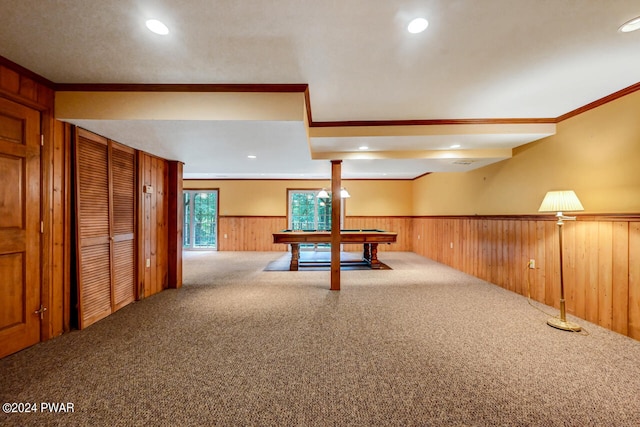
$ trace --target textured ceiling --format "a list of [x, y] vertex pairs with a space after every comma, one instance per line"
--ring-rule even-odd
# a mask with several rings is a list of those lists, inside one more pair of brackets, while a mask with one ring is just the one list
[[[620, 24], [640, 15], [638, 0], [438, 0], [404, 1], [372, 0], [329, 1], [291, 0], [257, 2], [217, 1], [206, 0], [86, 1], [3, 0], [0, 4], [0, 55], [56, 83], [162, 83], [203, 84], [218, 83], [263, 84], [308, 83], [312, 122], [361, 121], [555, 118], [640, 81], [640, 32], [618, 33]], [[125, 144], [184, 162], [186, 176], [289, 177], [305, 173], [329, 177], [329, 164], [314, 152], [350, 153], [363, 142], [357, 132], [307, 139], [305, 123], [226, 121], [211, 122], [123, 120], [87, 120], [77, 117], [72, 121]], [[459, 140], [449, 135], [410, 135], [393, 126], [382, 135], [368, 136], [366, 143], [378, 151], [392, 153], [387, 159], [361, 160], [345, 154], [344, 177], [412, 177], [431, 171], [466, 170], [505, 158], [477, 157], [466, 166], [436, 158], [434, 146], [458, 143], [470, 153], [500, 145], [515, 147], [550, 133], [531, 132], [531, 138], [522, 138], [526, 132], [481, 134], [476, 138], [463, 129]], [[162, 19], [172, 31], [167, 37], [153, 34], [145, 28], [144, 21], [150, 18]], [[424, 33], [413, 35], [405, 31], [408, 21], [422, 15], [431, 23]], [[259, 150], [264, 152], [248, 164], [244, 152]]]

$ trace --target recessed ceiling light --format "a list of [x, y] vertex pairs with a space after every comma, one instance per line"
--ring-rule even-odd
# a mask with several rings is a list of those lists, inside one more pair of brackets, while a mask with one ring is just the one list
[[459, 144], [453, 144], [455, 145], [451, 145], [450, 148], [455, 149], [455, 148], [459, 148], [462, 146]]
[[619, 29], [619, 31], [625, 33], [635, 31], [639, 29], [640, 29], [640, 17], [637, 17], [633, 19], [628, 21], [622, 25]]
[[426, 19], [422, 18], [416, 18], [410, 22], [407, 28], [407, 29], [410, 33], [415, 34], [423, 32], [428, 26], [428, 22]]
[[163, 23], [159, 21], [154, 19], [151, 19], [146, 21], [146, 25], [149, 30], [157, 34], [162, 35], [166, 35], [170, 32], [169, 31], [168, 27]]
[[367, 150], [370, 148], [367, 146], [361, 146], [360, 145], [359, 150]]
[[258, 157], [255, 155], [248, 155], [247, 157], [250, 159], [255, 159]]

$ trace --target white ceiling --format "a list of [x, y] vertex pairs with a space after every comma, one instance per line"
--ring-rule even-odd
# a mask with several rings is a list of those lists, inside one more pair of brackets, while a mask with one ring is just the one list
[[[553, 119], [640, 81], [640, 31], [620, 34], [617, 27], [640, 14], [638, 0], [398, 0], [356, 0], [340, 1], [285, 0], [262, 2], [196, 0], [80, 1], [4, 0], [0, 2], [0, 55], [56, 83], [277, 84], [308, 83], [312, 122], [486, 119]], [[325, 157], [344, 158], [344, 178], [413, 178], [428, 172], [469, 170], [509, 157], [493, 154], [496, 148], [510, 149], [554, 132], [505, 129], [494, 132], [407, 132], [404, 126], [389, 126], [380, 134], [367, 134], [352, 126], [347, 131], [308, 136], [304, 121], [91, 120], [75, 117], [72, 122], [123, 143], [166, 158], [184, 161], [185, 177], [286, 178], [329, 178], [331, 168]], [[167, 37], [149, 32], [143, 23], [150, 18], [162, 19], [172, 31]], [[419, 35], [408, 34], [406, 24], [417, 15], [429, 19], [429, 28]], [[363, 143], [370, 147], [369, 160], [357, 149]]]

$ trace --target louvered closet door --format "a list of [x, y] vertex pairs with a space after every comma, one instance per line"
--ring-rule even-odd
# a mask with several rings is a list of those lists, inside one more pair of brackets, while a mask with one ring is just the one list
[[78, 280], [78, 293], [79, 327], [84, 328], [135, 300], [136, 271], [135, 266], [135, 170], [135, 150], [121, 145], [84, 130], [78, 128], [76, 140], [76, 188]]
[[135, 242], [134, 238], [135, 216], [135, 150], [112, 142], [111, 151], [112, 202], [113, 270], [114, 311], [135, 300]]
[[80, 129], [77, 131], [75, 164], [76, 170], [76, 196], [78, 284], [78, 316], [80, 329], [88, 326], [112, 313], [112, 301], [109, 208], [108, 140]]

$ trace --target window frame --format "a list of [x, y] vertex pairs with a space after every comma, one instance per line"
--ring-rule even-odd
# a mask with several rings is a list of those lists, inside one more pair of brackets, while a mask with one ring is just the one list
[[[318, 200], [317, 196], [318, 192], [322, 190], [322, 188], [287, 188], [287, 228], [292, 230], [293, 218], [293, 194], [300, 193], [312, 194], [315, 200]], [[325, 249], [331, 245], [326, 244], [300, 244], [300, 250], [327, 250]], [[340, 228], [342, 229], [344, 225], [345, 207], [345, 199], [342, 198], [340, 220]], [[318, 203], [315, 204], [314, 222], [317, 228], [318, 220]]]
[[[184, 230], [186, 235], [188, 231], [189, 240], [189, 244], [185, 246], [183, 236], [182, 249], [185, 251], [217, 251], [219, 247], [219, 204], [220, 206], [219, 193], [220, 193], [218, 188], [207, 188], [205, 189], [183, 189], [183, 208], [184, 218], [183, 227], [188, 228], [188, 230]], [[214, 229], [215, 241], [215, 245], [211, 246], [195, 247], [195, 220], [194, 222], [195, 211], [194, 207], [195, 203], [195, 195], [200, 193], [215, 194], [216, 203], [215, 204], [215, 225]], [[184, 199], [187, 193], [190, 194], [189, 201], [189, 215], [187, 215]]]

